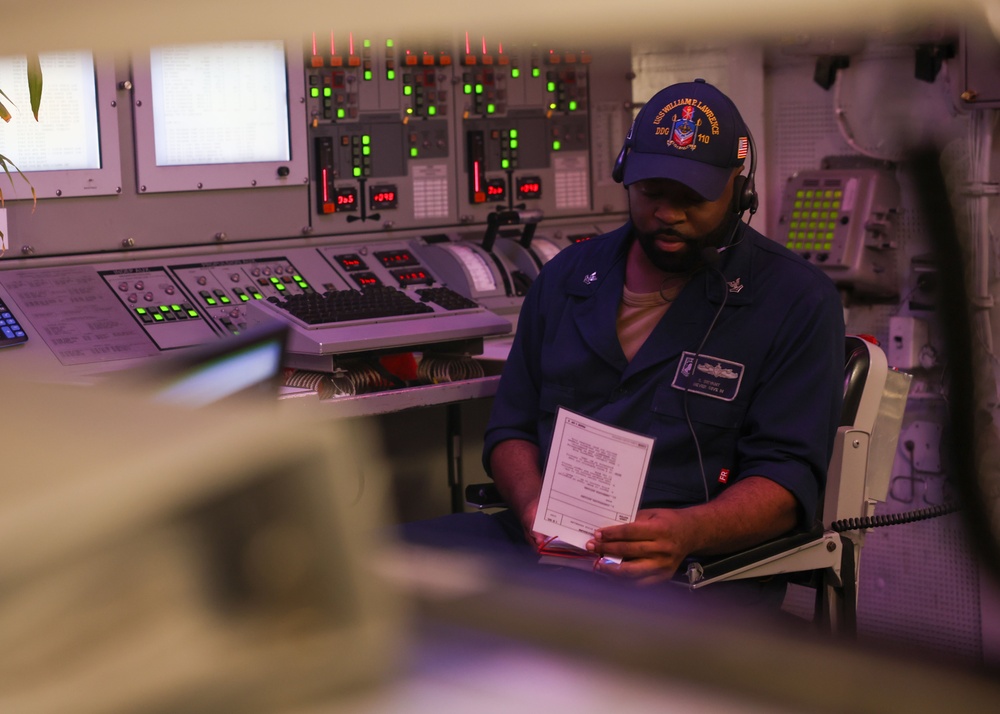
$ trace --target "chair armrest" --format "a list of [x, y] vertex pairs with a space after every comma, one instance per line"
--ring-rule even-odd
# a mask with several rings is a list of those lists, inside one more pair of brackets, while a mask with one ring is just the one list
[[729, 555], [689, 562], [685, 575], [690, 585], [694, 585], [703, 581], [713, 580], [775, 557], [787, 552], [795, 551], [810, 543], [824, 539], [824, 531], [819, 526], [809, 531], [795, 533], [765, 542], [750, 549]]

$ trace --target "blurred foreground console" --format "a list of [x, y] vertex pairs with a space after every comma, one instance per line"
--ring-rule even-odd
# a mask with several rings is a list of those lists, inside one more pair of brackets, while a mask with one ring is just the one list
[[386, 522], [381, 508], [386, 475], [376, 446], [360, 421], [277, 417], [275, 401], [215, 405], [199, 409], [167, 406], [138, 393], [17, 383], [0, 374], [4, 397], [3, 457], [0, 484], [0, 710], [12, 712], [123, 712], [127, 711], [246, 712], [272, 711], [378, 684], [390, 670], [401, 618], [393, 590], [367, 569]]

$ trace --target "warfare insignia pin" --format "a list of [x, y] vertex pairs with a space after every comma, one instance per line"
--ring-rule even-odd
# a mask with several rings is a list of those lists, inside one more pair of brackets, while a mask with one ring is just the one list
[[734, 293], [740, 293], [745, 286], [741, 282], [741, 278], [737, 278], [734, 280], [728, 282], [729, 292]]
[[584, 276], [583, 283], [589, 285], [597, 280], [597, 275], [596, 271]]

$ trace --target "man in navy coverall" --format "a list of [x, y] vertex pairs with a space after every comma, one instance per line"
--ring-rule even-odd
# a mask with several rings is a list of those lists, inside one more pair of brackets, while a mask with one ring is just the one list
[[637, 521], [598, 529], [587, 547], [598, 554], [624, 558], [620, 565], [598, 565], [605, 574], [645, 584], [670, 580], [688, 556], [733, 553], [813, 523], [839, 419], [843, 385], [844, 327], [841, 299], [831, 281], [818, 269], [748, 226], [742, 219], [757, 207], [752, 174], [741, 173], [754, 148], [750, 133], [732, 101], [711, 85], [699, 80], [663, 88], [638, 113], [613, 171], [628, 193], [629, 221], [616, 231], [565, 248], [546, 265], [526, 296], [485, 435], [484, 464], [509, 507], [494, 523], [506, 522], [508, 539], [541, 545], [532, 529], [556, 412], [560, 406], [605, 423], [656, 438]]

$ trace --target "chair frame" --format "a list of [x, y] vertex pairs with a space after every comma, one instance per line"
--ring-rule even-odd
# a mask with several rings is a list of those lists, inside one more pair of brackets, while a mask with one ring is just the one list
[[688, 586], [694, 589], [725, 581], [801, 573], [806, 583], [816, 589], [814, 619], [822, 628], [850, 636], [855, 636], [860, 552], [868, 529], [848, 529], [841, 526], [852, 519], [861, 524], [874, 516], [876, 504], [885, 500], [912, 375], [889, 368], [883, 350], [871, 341], [848, 335], [846, 342], [844, 397], [841, 421], [836, 434], [822, 505], [820, 525], [812, 531], [783, 537], [744, 552], [711, 561], [691, 563], [685, 573]]

